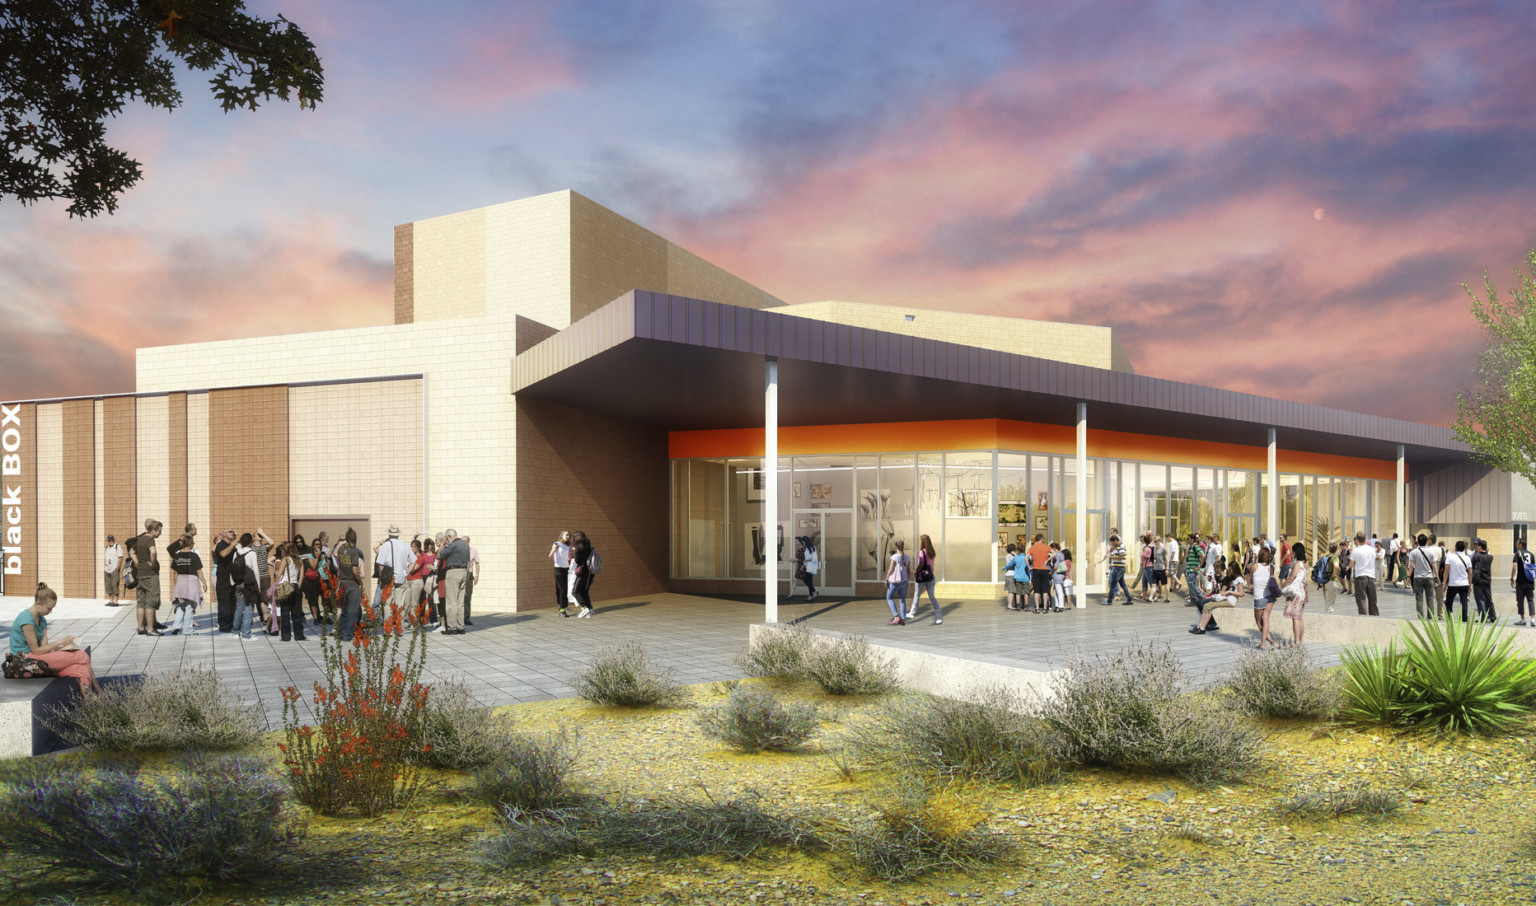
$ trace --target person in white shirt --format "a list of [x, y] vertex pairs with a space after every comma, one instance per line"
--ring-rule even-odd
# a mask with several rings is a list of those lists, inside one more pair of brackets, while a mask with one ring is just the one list
[[1415, 597], [1416, 610], [1421, 619], [1436, 620], [1439, 616], [1439, 607], [1437, 603], [1435, 590], [1441, 565], [1439, 548], [1429, 544], [1427, 536], [1420, 534], [1417, 539], [1417, 544], [1407, 555], [1408, 565], [1411, 571], [1411, 583]]
[[1350, 552], [1350, 561], [1353, 574], [1352, 582], [1359, 615], [1379, 616], [1376, 582], [1377, 548], [1374, 543], [1367, 543], [1364, 532], [1357, 532], [1355, 536], [1355, 546]]
[[1397, 580], [1399, 572], [1398, 565], [1400, 556], [1403, 552], [1397, 533], [1393, 533], [1386, 543], [1387, 562], [1389, 567], [1388, 578], [1394, 587], [1402, 587]]
[[571, 536], [570, 531], [562, 531], [549, 552], [548, 557], [553, 561], [556, 603], [561, 617], [568, 617], [569, 583], [569, 573], [571, 550], [570, 542]]
[[[375, 563], [390, 568], [393, 578], [393, 589], [389, 603], [404, 606], [406, 590], [407, 578], [415, 559], [407, 543], [401, 540], [399, 525], [390, 525], [388, 531], [388, 537], [378, 548], [375, 555]], [[382, 592], [384, 583], [380, 582], [375, 592], [375, 607], [380, 621], [388, 615], [383, 612]]]
[[1259, 648], [1273, 648], [1274, 644], [1269, 632], [1270, 616], [1275, 600], [1269, 593], [1269, 584], [1272, 573], [1273, 554], [1270, 548], [1264, 546], [1260, 551], [1254, 568], [1252, 585], [1254, 598], [1253, 609], [1256, 625], [1260, 632]]
[[103, 555], [104, 583], [105, 593], [107, 598], [106, 606], [116, 607], [121, 605], [119, 599], [121, 579], [121, 567], [124, 556], [124, 548], [116, 542], [114, 535], [109, 534], [106, 539], [106, 544]]
[[1461, 601], [1461, 616], [1463, 624], [1469, 621], [1469, 612], [1471, 559], [1466, 551], [1467, 545], [1464, 540], [1457, 540], [1454, 552], [1447, 555], [1444, 566], [1445, 611], [1449, 620], [1454, 612], [1454, 606], [1457, 596]]

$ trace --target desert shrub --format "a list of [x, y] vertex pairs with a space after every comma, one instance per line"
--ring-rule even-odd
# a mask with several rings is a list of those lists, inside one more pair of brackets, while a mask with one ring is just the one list
[[943, 870], [976, 871], [1013, 850], [1012, 840], [985, 827], [986, 814], [970, 806], [951, 785], [934, 786], [922, 779], [907, 775], [876, 799], [874, 816], [855, 822], [834, 845], [865, 873], [886, 881], [900, 881]]
[[[311, 705], [318, 718], [316, 726], [308, 726], [300, 707], [301, 693], [292, 685], [283, 691], [285, 742], [279, 745], [296, 799], [320, 814], [333, 815], [351, 811], [367, 817], [407, 804], [419, 790], [420, 769], [415, 759], [426, 751], [424, 716], [430, 688], [419, 680], [426, 653], [421, 624], [413, 622], [407, 630], [402, 607], [392, 605], [376, 636], [359, 626], [352, 639], [342, 639], [334, 632], [321, 640], [327, 684], [316, 683]], [[410, 640], [400, 652], [407, 631]]]
[[1048, 740], [1038, 719], [1027, 713], [1026, 703], [1014, 692], [999, 687], [976, 690], [962, 700], [916, 694], [900, 696], [866, 713], [852, 730], [851, 743], [865, 760], [893, 765], [899, 770], [917, 770], [941, 776], [1038, 785], [1055, 778], [1057, 771], [1048, 751]]
[[1232, 695], [1229, 700], [1236, 709], [1249, 716], [1285, 719], [1330, 717], [1340, 708], [1339, 682], [1331, 675], [1317, 668], [1304, 648], [1293, 647], [1268, 652], [1248, 651], [1241, 655], [1228, 681]]
[[550, 813], [580, 801], [580, 795], [570, 781], [577, 760], [579, 747], [576, 734], [566, 726], [546, 735], [514, 733], [500, 738], [485, 760], [481, 761], [473, 768], [467, 794], [474, 798], [502, 808], [511, 808], [521, 813], [540, 814]]
[[749, 647], [737, 659], [738, 666], [750, 676], [765, 677], [802, 678], [804, 674], [807, 655], [816, 643], [816, 638], [805, 624], [792, 623], [757, 633]]
[[237, 699], [230, 688], [213, 669], [187, 666], [171, 673], [106, 683], [101, 694], [77, 697], [45, 718], [49, 726], [70, 744], [101, 751], [142, 751], [233, 750], [253, 745], [265, 728], [264, 716]]
[[183, 756], [173, 772], [148, 777], [134, 764], [82, 770], [78, 763], [38, 758], [7, 772], [0, 790], [0, 851], [6, 852], [0, 871], [14, 878], [56, 876], [147, 893], [190, 886], [194, 879], [244, 879], [270, 870], [274, 861], [302, 834], [302, 824], [285, 804], [284, 787], [260, 761], [234, 756]]
[[580, 697], [598, 704], [634, 707], [677, 704], [686, 697], [686, 691], [673, 681], [671, 669], [654, 664], [645, 649], [637, 643], [630, 642], [617, 646], [598, 649], [586, 669], [575, 675], [570, 683]]
[[770, 691], [748, 686], [733, 688], [726, 701], [699, 714], [697, 722], [705, 734], [741, 751], [751, 753], [765, 750], [793, 751], [798, 749], [819, 730], [818, 708], [808, 704], [784, 703]]
[[1337, 789], [1303, 790], [1281, 801], [1276, 807], [1277, 814], [1286, 819], [1323, 820], [1336, 819], [1346, 816], [1356, 816], [1379, 819], [1395, 816], [1402, 807], [1403, 799], [1400, 793], [1362, 783]]
[[1062, 759], [1082, 764], [1179, 776], [1196, 783], [1235, 779], [1257, 768], [1260, 737], [1254, 729], [1232, 722], [1230, 712], [1208, 697], [1183, 695], [1187, 680], [1184, 668], [1166, 644], [1136, 644], [1109, 654], [1073, 658], [1054, 688], [1054, 695], [1041, 704], [1039, 713], [1052, 739], [1051, 747]]
[[417, 764], [442, 769], [471, 769], [490, 762], [501, 755], [504, 743], [514, 732], [514, 723], [510, 717], [492, 714], [477, 701], [463, 682], [458, 680], [443, 680], [433, 684], [421, 716], [421, 738], [424, 744], [420, 749], [407, 752], [407, 757]]
[[894, 667], [888, 658], [876, 652], [864, 638], [855, 636], [834, 639], [828, 638], [819, 639], [806, 651], [803, 662], [803, 677], [816, 683], [826, 692], [833, 695], [878, 695], [894, 691], [898, 686]]
[[1349, 648], [1340, 655], [1345, 671], [1343, 716], [1350, 719], [1441, 733], [1499, 734], [1519, 728], [1532, 710], [1530, 692], [1536, 682], [1536, 662], [1514, 652], [1514, 637], [1493, 624], [1447, 622], [1410, 622], [1400, 650], [1395, 641], [1383, 649]]
[[750, 858], [765, 847], [806, 850], [825, 848], [812, 822], [795, 813], [764, 809], [759, 794], [749, 791], [727, 799], [715, 799], [706, 793], [698, 797], [673, 796], [612, 802], [593, 799], [577, 807], [541, 817], [505, 808], [500, 829], [483, 843], [482, 856], [496, 866], [511, 868], [569, 855], [594, 855], [618, 852], [642, 853], [667, 857], [712, 856], [738, 860]]

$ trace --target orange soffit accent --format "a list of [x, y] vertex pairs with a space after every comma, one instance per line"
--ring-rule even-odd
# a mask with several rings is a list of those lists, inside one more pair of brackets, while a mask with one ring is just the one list
[[1277, 453], [1277, 470], [1284, 472], [1395, 481], [1397, 476], [1395, 460], [1376, 460], [1317, 453], [1296, 452], [1279, 449]]
[[[926, 450], [975, 450], [1016, 449], [1067, 454], [1075, 452], [1075, 429], [1067, 426], [1045, 425], [995, 419], [974, 419], [941, 421], [782, 427], [779, 432], [780, 455], [826, 454]], [[763, 429], [753, 428], [671, 432], [669, 436], [669, 458], [742, 457], [762, 456], [764, 450]]]

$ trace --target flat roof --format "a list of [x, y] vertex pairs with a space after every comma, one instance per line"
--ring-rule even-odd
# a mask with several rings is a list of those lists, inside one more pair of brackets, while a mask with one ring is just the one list
[[1393, 460], [1401, 444], [1411, 465], [1443, 464], [1468, 459], [1469, 449], [1446, 428], [1056, 361], [635, 289], [513, 358], [511, 392], [519, 397], [546, 401], [673, 430], [761, 427], [766, 355], [779, 358], [779, 422], [785, 426], [989, 418], [1074, 426], [1077, 402], [1087, 403], [1089, 427], [1149, 435], [1263, 447], [1272, 426], [1281, 449]]

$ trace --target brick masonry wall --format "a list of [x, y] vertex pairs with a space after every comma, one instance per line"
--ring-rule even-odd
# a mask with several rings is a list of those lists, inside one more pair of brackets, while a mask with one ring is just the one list
[[211, 522], [209, 508], [209, 443], [208, 430], [209, 394], [205, 392], [187, 394], [187, 520], [199, 527], [198, 547], [206, 561], [213, 545], [212, 538], [215, 533], [230, 526], [214, 526]]
[[63, 423], [62, 428], [63, 518], [61, 529], [64, 554], [63, 593], [72, 597], [93, 597], [100, 580], [98, 562], [98, 542], [104, 543], [104, 533], [98, 534], [96, 519], [95, 408], [93, 399], [69, 400], [62, 404]]
[[[99, 556], [100, 551], [105, 545], [105, 536], [108, 532], [105, 511], [106, 472], [105, 467], [105, 401], [101, 399], [92, 400], [93, 424], [93, 516], [92, 523], [96, 532], [93, 548], [93, 556]], [[98, 558], [94, 563], [93, 596], [104, 597], [104, 582], [101, 572], [102, 562]]]
[[61, 403], [45, 403], [36, 406], [36, 492], [34, 500], [37, 523], [37, 581], [46, 583], [60, 594], [64, 594], [64, 479], [62, 467], [63, 412]]
[[136, 408], [137, 478], [137, 495], [136, 530], [141, 531], [146, 520], [153, 519], [162, 522], [164, 526], [161, 537], [157, 542], [162, 548], [178, 535], [182, 527], [171, 520], [169, 404], [168, 396], [139, 397]]
[[522, 552], [517, 565], [518, 610], [550, 608], [555, 606], [548, 549], [563, 529], [584, 530], [604, 559], [604, 571], [593, 586], [593, 599], [600, 600], [662, 592], [666, 588], [668, 459], [665, 431], [648, 426], [596, 417], [572, 408], [520, 401], [516, 404], [518, 440], [516, 491], [518, 549]]
[[171, 393], [167, 399], [167, 454], [168, 504], [165, 535], [172, 536], [182, 531], [190, 521], [188, 510], [188, 488], [187, 393]]
[[396, 225], [394, 229], [394, 324], [412, 323], [414, 319], [414, 235], [413, 224]]
[[276, 540], [282, 540], [288, 525], [289, 452], [288, 388], [281, 385], [210, 391], [209, 398], [209, 481], [210, 521], [219, 527], [229, 526], [243, 532], [261, 528]]
[[115, 397], [103, 400], [104, 494], [104, 524], [101, 531], [103, 544], [106, 532], [115, 534], [119, 543], [126, 545], [128, 540], [142, 530], [142, 524], [137, 521], [137, 469], [136, 416], [137, 400], [132, 397]]

